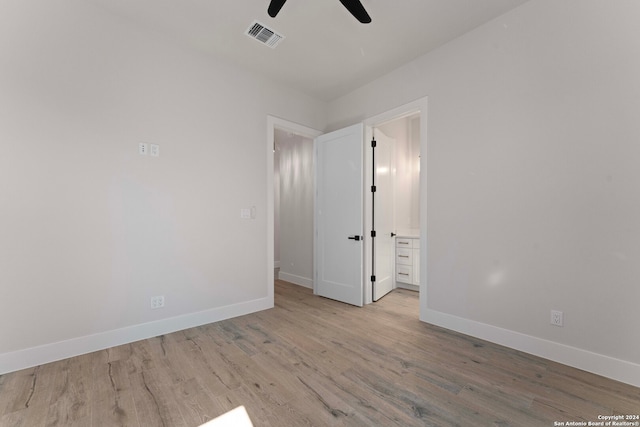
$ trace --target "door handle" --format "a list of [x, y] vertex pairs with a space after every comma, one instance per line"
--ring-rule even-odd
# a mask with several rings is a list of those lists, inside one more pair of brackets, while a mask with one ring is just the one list
[[349, 236], [348, 239], [353, 240], [359, 241], [361, 240], [361, 236], [357, 235], [353, 236]]
[[390, 234], [391, 237], [395, 237], [396, 235], [396, 233], [392, 232]]

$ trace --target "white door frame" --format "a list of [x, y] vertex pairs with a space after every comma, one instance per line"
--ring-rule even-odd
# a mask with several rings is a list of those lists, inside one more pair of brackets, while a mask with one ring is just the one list
[[[419, 263], [420, 267], [420, 319], [424, 321], [424, 317], [426, 313], [427, 302], [427, 229], [426, 194], [427, 188], [426, 184], [427, 168], [427, 96], [363, 120], [366, 127], [373, 128], [380, 126], [388, 122], [420, 112], [420, 148], [422, 155], [420, 161], [420, 242], [421, 246]], [[365, 218], [369, 224], [365, 223], [365, 304], [372, 303], [372, 293], [371, 282], [367, 280], [372, 274], [371, 260], [371, 238], [367, 235], [366, 230], [370, 229], [370, 217], [371, 213], [369, 204], [365, 204]], [[365, 171], [365, 175], [371, 173], [371, 171]]]
[[[267, 226], [267, 282], [268, 292], [267, 296], [272, 306], [274, 301], [274, 245], [275, 241], [274, 230], [274, 160], [273, 151], [275, 142], [274, 138], [275, 130], [280, 129], [285, 130], [312, 139], [322, 134], [321, 131], [308, 127], [283, 119], [268, 114], [267, 119], [267, 175], [266, 179], [267, 191], [267, 210], [266, 214]], [[308, 243], [313, 245], [313, 242]]]

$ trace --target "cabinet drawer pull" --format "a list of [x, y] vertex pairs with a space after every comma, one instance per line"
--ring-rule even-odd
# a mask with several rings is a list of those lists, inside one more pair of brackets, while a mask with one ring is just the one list
[[410, 274], [406, 273], [401, 273], [401, 272], [397, 274], [402, 275], [408, 276]]
[[409, 258], [409, 256], [405, 255], [398, 255], [398, 257], [407, 258]]
[[410, 243], [408, 242], [399, 241], [398, 244], [402, 244], [407, 245]]

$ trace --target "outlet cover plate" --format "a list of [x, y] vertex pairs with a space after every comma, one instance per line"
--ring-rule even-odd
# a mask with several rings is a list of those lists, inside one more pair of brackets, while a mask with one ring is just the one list
[[164, 296], [155, 296], [151, 297], [151, 307], [152, 309], [156, 309], [163, 308], [165, 304]]
[[551, 325], [562, 327], [563, 325], [563, 312], [561, 311], [555, 310], [551, 310], [551, 316], [550, 321]]

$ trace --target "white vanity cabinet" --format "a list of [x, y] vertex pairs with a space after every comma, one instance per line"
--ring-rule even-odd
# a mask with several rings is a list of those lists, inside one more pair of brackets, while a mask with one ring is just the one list
[[404, 237], [396, 237], [395, 263], [396, 271], [396, 281], [399, 285], [406, 284], [415, 286], [419, 286], [420, 280], [419, 262], [420, 258], [420, 238]]

